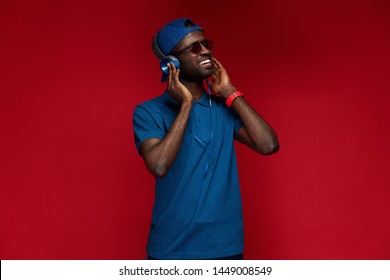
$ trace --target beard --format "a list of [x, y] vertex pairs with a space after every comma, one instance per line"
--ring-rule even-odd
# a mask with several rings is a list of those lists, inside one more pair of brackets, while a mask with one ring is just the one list
[[183, 65], [180, 69], [180, 78], [186, 81], [191, 82], [200, 82], [212, 76], [214, 69], [212, 68], [206, 69], [201, 67], [197, 65], [197, 67], [187, 67]]

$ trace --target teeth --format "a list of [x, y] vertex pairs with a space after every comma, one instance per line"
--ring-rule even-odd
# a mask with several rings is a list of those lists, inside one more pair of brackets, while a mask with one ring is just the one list
[[209, 61], [211, 60], [207, 59], [205, 60], [200, 62], [201, 65], [203, 65], [211, 62]]

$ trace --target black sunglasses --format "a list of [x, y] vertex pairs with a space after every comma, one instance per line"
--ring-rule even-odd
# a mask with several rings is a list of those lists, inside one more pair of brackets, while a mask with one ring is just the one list
[[184, 52], [190, 52], [194, 54], [197, 54], [201, 52], [203, 46], [209, 50], [213, 50], [212, 49], [214, 46], [214, 42], [211, 40], [204, 40], [200, 42], [198, 41], [191, 44], [186, 48], [173, 53], [173, 55], [178, 55]]

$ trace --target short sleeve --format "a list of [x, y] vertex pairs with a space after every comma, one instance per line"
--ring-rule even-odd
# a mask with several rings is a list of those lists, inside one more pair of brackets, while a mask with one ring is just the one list
[[158, 121], [158, 116], [156, 116], [156, 112], [153, 113], [152, 111], [145, 108], [139, 105], [135, 109], [133, 115], [133, 120], [134, 138], [137, 150], [139, 151], [140, 146], [144, 141], [152, 138], [163, 139], [166, 133], [162, 126]]
[[237, 140], [238, 140], [238, 132], [243, 126], [243, 124], [237, 113], [234, 110], [234, 139]]

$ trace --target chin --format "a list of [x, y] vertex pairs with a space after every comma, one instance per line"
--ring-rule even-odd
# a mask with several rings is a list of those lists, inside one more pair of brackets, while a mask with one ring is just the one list
[[207, 69], [193, 69], [190, 73], [192, 74], [186, 73], [188, 72], [183, 71], [180, 73], [180, 77], [185, 80], [191, 82], [200, 82], [212, 76], [214, 72], [214, 70], [212, 66], [211, 68]]
[[204, 75], [204, 79], [208, 78], [212, 76], [214, 72], [214, 69], [212, 68], [209, 69], [208, 68]]

